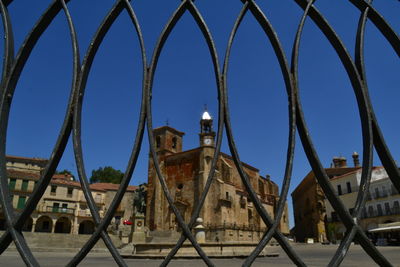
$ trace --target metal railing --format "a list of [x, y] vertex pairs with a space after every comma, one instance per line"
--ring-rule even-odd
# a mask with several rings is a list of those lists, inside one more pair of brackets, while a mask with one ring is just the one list
[[57, 213], [74, 214], [75, 210], [76, 209], [69, 208], [57, 207], [51, 206], [47, 206], [40, 210], [42, 212]]
[[91, 214], [89, 210], [79, 210], [78, 212], [78, 216], [85, 217], [91, 217]]
[[398, 195], [399, 194], [396, 190], [392, 190], [388, 192], [381, 192], [377, 194], [375, 193], [377, 192], [369, 192], [367, 198], [367, 200], [369, 200], [385, 198], [392, 196]]
[[[40, 18], [19, 49], [19, 53], [14, 53], [13, 34], [8, 9], [13, 0], [0, 0], [0, 9], [4, 31], [4, 54], [0, 106], [0, 196], [7, 225], [7, 230], [0, 238], [0, 254], [4, 252], [13, 240], [24, 262], [30, 266], [40, 266], [20, 231], [46, 190], [63, 154], [69, 138], [72, 137], [76, 163], [81, 184], [96, 227], [95, 231], [76, 256], [67, 264], [74, 267], [83, 260], [101, 237], [118, 265], [127, 266], [108, 235], [107, 229], [128, 185], [137, 161], [146, 125], [149, 139], [150, 151], [161, 187], [182, 231], [182, 236], [161, 265], [166, 267], [187, 238], [208, 266], [215, 265], [196, 241], [191, 231], [203, 205], [212, 183], [224, 131], [227, 137], [231, 155], [249, 197], [261, 219], [268, 228], [257, 246], [248, 258], [244, 261], [243, 266], [250, 266], [269, 241], [274, 237], [296, 266], [307, 266], [279, 230], [280, 221], [284, 210], [290, 183], [295, 144], [296, 130], [300, 137], [300, 142], [321, 188], [347, 230], [344, 238], [328, 265], [337, 267], [342, 262], [352, 242], [357, 241], [376, 263], [382, 266], [393, 266], [390, 262], [376, 249], [357, 223], [366, 201], [371, 175], [373, 149], [375, 149], [394, 186], [400, 191], [400, 174], [382, 134], [369, 97], [364, 61], [364, 36], [366, 21], [371, 22], [389, 43], [397, 55], [400, 56], [400, 38], [368, 0], [347, 0], [360, 13], [354, 58], [350, 54], [347, 48], [324, 16], [314, 5], [315, 0], [294, 0], [304, 12], [297, 29], [290, 62], [281, 44], [277, 33], [265, 14], [254, 0], [241, 0], [243, 6], [233, 26], [225, 52], [224, 61], [220, 63], [212, 34], [198, 9], [194, 0], [182, 0], [164, 28], [154, 49], [151, 61], [147, 56], [140, 25], [133, 8], [128, 0], [117, 0], [99, 27], [92, 40], [82, 63], [80, 62], [79, 47], [75, 27], [67, 6], [68, 0], [54, 0]], [[195, 20], [207, 43], [212, 60], [218, 92], [218, 127], [215, 153], [212, 161], [208, 179], [191, 217], [190, 222], [186, 224], [174, 202], [161, 171], [155, 152], [152, 120], [152, 88], [159, 57], [169, 36], [184, 13], [189, 13]], [[83, 160], [81, 138], [81, 126], [82, 108], [87, 79], [98, 49], [111, 26], [124, 10], [128, 13], [135, 28], [140, 45], [143, 68], [142, 92], [140, 118], [136, 137], [128, 165], [120, 186], [106, 214], [101, 218], [90, 190]], [[273, 219], [263, 206], [243, 169], [235, 144], [232, 131], [228, 100], [227, 77], [231, 48], [243, 18], [248, 13], [256, 19], [272, 46], [279, 63], [286, 88], [289, 110], [289, 137], [285, 172], [279, 201], [276, 205], [276, 213]], [[66, 20], [69, 27], [73, 52], [73, 65], [72, 86], [64, 122], [50, 159], [23, 211], [18, 214], [14, 213], [7, 184], [5, 148], [10, 109], [15, 89], [25, 64], [38, 41], [57, 15], [61, 12], [65, 14]], [[355, 93], [362, 127], [363, 155], [361, 184], [353, 216], [337, 196], [322, 165], [307, 126], [300, 99], [298, 76], [298, 67], [299, 49], [306, 19], [310, 19], [319, 28], [336, 52], [348, 75]]]

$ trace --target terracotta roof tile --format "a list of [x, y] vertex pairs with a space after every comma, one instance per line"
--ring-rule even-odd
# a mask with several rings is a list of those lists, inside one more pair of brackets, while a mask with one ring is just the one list
[[39, 158], [25, 157], [9, 155], [6, 155], [6, 160], [9, 161], [27, 161], [36, 162], [44, 164], [48, 162], [48, 160], [43, 158]]
[[163, 126], [155, 128], [154, 127], [153, 132], [156, 133], [164, 130], [168, 130], [175, 133], [176, 134], [180, 135], [181, 136], [185, 135], [185, 133], [177, 130], [178, 129], [173, 128], [169, 126]]
[[[334, 180], [342, 178], [351, 174], [356, 173], [360, 171], [362, 171], [362, 167], [358, 167], [357, 169], [346, 173], [342, 175], [332, 177], [330, 180]], [[372, 170], [382, 169], [384, 167], [378, 166], [376, 167], [372, 167]]]
[[51, 184], [64, 185], [78, 187], [80, 188], [81, 187], [80, 182], [74, 181], [69, 180], [64, 178], [58, 179], [60, 178], [55, 178], [53, 177], [51, 181]]
[[9, 177], [18, 178], [29, 178], [38, 180], [40, 177], [41, 176], [37, 173], [32, 172], [28, 172], [11, 169], [7, 169], [7, 173]]
[[[254, 171], [259, 172], [259, 169], [248, 164], [244, 162], [241, 162], [243, 166]], [[233, 161], [233, 157], [232, 156], [222, 152], [220, 152], [220, 155]]]
[[[120, 184], [104, 183], [93, 183], [95, 184], [91, 184], [90, 187], [92, 190], [105, 191], [117, 191], [120, 186]], [[137, 188], [137, 186], [128, 186], [127, 191], [135, 191]]]
[[55, 179], [64, 179], [71, 180], [72, 176], [68, 174], [54, 174], [52, 178]]
[[[70, 180], [70, 176], [67, 176], [63, 174], [55, 174], [51, 180], [51, 184], [58, 185], [72, 186], [81, 188], [81, 185], [79, 181], [74, 181]], [[7, 173], [9, 177], [16, 178], [25, 179], [23, 178], [29, 179], [40, 180], [40, 175], [36, 173], [27, 172], [11, 169], [7, 169]], [[90, 185], [91, 190], [104, 191], [117, 191], [120, 185], [119, 184], [105, 183], [95, 183]], [[139, 187], [135, 186], [128, 186], [127, 189], [128, 192], [133, 192]]]

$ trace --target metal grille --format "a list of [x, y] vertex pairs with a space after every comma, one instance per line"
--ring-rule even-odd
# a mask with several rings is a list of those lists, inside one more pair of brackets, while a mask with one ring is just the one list
[[[81, 64], [74, 24], [67, 7], [68, 0], [54, 0], [30, 32], [14, 57], [13, 33], [7, 7], [13, 0], [1, 0], [0, 5], [5, 37], [3, 69], [1, 84], [0, 135], [0, 195], [6, 222], [7, 228], [0, 241], [0, 253], [4, 252], [13, 240], [25, 264], [29, 266], [39, 266], [21, 232], [24, 222], [28, 219], [46, 190], [64, 152], [68, 139], [72, 134], [74, 152], [80, 180], [85, 196], [96, 226], [95, 232], [67, 266], [75, 266], [82, 261], [101, 237], [119, 266], [127, 266], [111, 241], [106, 230], [126, 190], [137, 161], [146, 125], [149, 138], [150, 150], [164, 194], [183, 232], [181, 237], [164, 261], [161, 266], [167, 266], [187, 238], [208, 266], [215, 266], [196, 241], [191, 231], [203, 205], [213, 180], [217, 160], [221, 146], [223, 131], [226, 131], [230, 152], [251, 200], [268, 229], [255, 249], [242, 265], [249, 267], [273, 236], [293, 262], [300, 267], [306, 265], [288, 243], [278, 229], [289, 189], [295, 144], [295, 135], [297, 130], [306, 155], [319, 184], [347, 230], [345, 237], [328, 265], [337, 267], [342, 262], [352, 241], [357, 241], [376, 263], [382, 266], [391, 266], [390, 262], [384, 258], [369, 240], [358, 224], [367, 197], [371, 176], [373, 149], [375, 148], [382, 163], [396, 189], [400, 192], [400, 173], [385, 142], [369, 98], [364, 65], [364, 36], [366, 21], [372, 22], [390, 44], [398, 56], [400, 56], [400, 38], [379, 13], [371, 5], [372, 1], [348, 0], [361, 13], [358, 26], [354, 59], [329, 23], [313, 4], [316, 0], [294, 0], [305, 12], [299, 24], [292, 52], [290, 65], [272, 24], [254, 0], [242, 0], [243, 6], [233, 27], [226, 50], [223, 64], [218, 60], [216, 47], [213, 40], [213, 36], [193, 0], [183, 0], [177, 8], [165, 26], [154, 49], [152, 59], [148, 60], [139, 22], [129, 0], [117, 0], [97, 30]], [[155, 152], [152, 121], [152, 93], [153, 81], [159, 57], [170, 34], [184, 13], [190, 13], [195, 20], [207, 43], [212, 60], [218, 92], [218, 128], [216, 146], [211, 168], [205, 188], [188, 224], [185, 223], [172, 198], [160, 169]], [[275, 220], [265, 210], [242, 167], [232, 134], [228, 101], [227, 75], [231, 48], [243, 18], [248, 13], [254, 16], [274, 49], [285, 82], [289, 107], [289, 138], [285, 174]], [[141, 49], [143, 72], [140, 117], [136, 137], [128, 165], [117, 193], [103, 219], [101, 219], [90, 190], [83, 160], [81, 138], [81, 113], [87, 79], [94, 59], [99, 47], [110, 28], [123, 10], [127, 11], [135, 28]], [[15, 89], [24, 66], [37, 42], [59, 12], [64, 12], [68, 23], [73, 51], [73, 81], [67, 110], [62, 128], [49, 160], [38, 183], [29, 199], [23, 212], [18, 215], [14, 213], [7, 184], [6, 159], [5, 155], [7, 126], [9, 119], [9, 112]], [[299, 48], [306, 19], [311, 19], [325, 36], [337, 53], [349, 77], [356, 96], [362, 128], [363, 150], [362, 175], [360, 189], [352, 215], [334, 193], [332, 186], [315, 150], [306, 123], [299, 97], [298, 72]]]

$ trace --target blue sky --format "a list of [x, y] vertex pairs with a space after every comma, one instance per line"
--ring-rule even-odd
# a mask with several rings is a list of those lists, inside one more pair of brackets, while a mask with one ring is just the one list
[[[260, 169], [260, 175], [269, 174], [280, 186], [284, 172], [288, 133], [287, 96], [277, 60], [265, 35], [249, 12], [239, 29], [232, 52], [228, 77], [229, 97], [234, 137], [242, 160]], [[138, 40], [126, 12], [122, 13], [101, 45], [88, 80], [83, 111], [82, 137], [86, 169], [89, 177], [91, 170], [104, 166], [112, 166], [123, 171], [126, 167], [135, 137], [140, 102], [142, 66]], [[39, 41], [24, 69], [16, 89], [7, 136], [7, 153], [13, 155], [48, 158], [58, 135], [66, 107], [71, 83], [72, 61], [69, 34], [64, 14], [60, 13]], [[316, 26], [308, 19], [301, 45], [299, 76], [302, 103], [312, 138], [324, 166], [328, 167], [333, 156], [346, 156], [350, 165], [352, 151], [363, 152], [359, 118], [355, 98], [348, 78], [336, 54]], [[204, 39], [190, 14], [186, 12], [171, 35], [161, 55], [154, 82], [153, 95], [153, 127], [163, 126], [168, 119], [170, 125], [186, 133], [183, 146], [185, 150], [198, 146], [199, 119], [206, 103], [212, 116], [217, 117], [217, 91], [210, 56]], [[400, 68], [399, 58], [372, 24], [368, 24], [366, 39], [366, 65], [371, 98], [383, 133], [395, 159], [400, 161], [398, 107], [400, 76], [398, 72]], [[208, 25], [216, 43], [219, 57], [222, 64], [230, 31], [242, 5], [241, 1], [212, 0], [197, 0], [196, 4]], [[131, 1], [141, 25], [149, 61], [161, 30], [180, 1], [143, 1]], [[295, 1], [257, 1], [274, 26], [289, 59], [295, 34], [302, 12]], [[77, 30], [82, 59], [95, 31], [114, 1], [72, 1], [68, 5]], [[353, 55], [355, 36], [359, 13], [348, 1], [319, 0], [316, 4], [333, 26]], [[18, 49], [28, 32], [51, 1], [38, 1], [18, 0], [9, 6], [15, 37], [15, 47]], [[374, 1], [374, 5], [398, 33], [400, 29], [400, 3], [394, 0]], [[310, 169], [298, 138], [290, 193]], [[131, 184], [147, 182], [148, 144], [145, 138]], [[69, 169], [76, 173], [71, 141], [58, 169]], [[229, 152], [225, 137], [222, 151]], [[375, 158], [375, 165], [380, 165], [379, 159]], [[289, 224], [294, 224], [292, 216]]]

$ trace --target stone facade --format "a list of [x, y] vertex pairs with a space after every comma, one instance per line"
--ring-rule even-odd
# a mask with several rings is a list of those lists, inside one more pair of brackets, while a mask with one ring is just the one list
[[[212, 118], [203, 115], [201, 122], [200, 147], [182, 152], [182, 143], [184, 133], [168, 126], [154, 129], [154, 133], [158, 159], [162, 173], [166, 180], [167, 185], [177, 207], [181, 213], [186, 223], [188, 223], [200, 197], [207, 180], [215, 150], [214, 143], [215, 134], [212, 130]], [[265, 230], [265, 226], [249, 198], [231, 157], [225, 153], [220, 153], [217, 163], [216, 173], [200, 215], [206, 231], [206, 240], [211, 241], [252, 241], [259, 240]], [[151, 231], [180, 231], [174, 214], [170, 208], [161, 188], [154, 166], [153, 161], [150, 157], [148, 172], [147, 210], [146, 223]], [[273, 219], [278, 199], [278, 186], [268, 177], [263, 177], [259, 174], [259, 170], [243, 162], [244, 169], [264, 206]], [[288, 215], [286, 206], [279, 228], [284, 233], [288, 233]]]
[[[292, 193], [293, 208], [295, 224], [294, 231], [295, 237], [297, 242], [305, 242], [310, 238], [314, 240], [314, 242], [323, 242], [328, 240], [327, 236], [326, 221], [326, 209], [324, 192], [317, 182], [313, 171], [310, 171], [295, 189]], [[331, 166], [331, 168], [324, 169], [331, 180], [335, 177], [350, 173], [361, 168], [359, 166], [358, 156], [354, 158], [354, 167], [348, 167], [346, 159], [342, 157], [335, 157]]]
[[[24, 226], [25, 231], [37, 232], [60, 233], [83, 234], [91, 234], [94, 230], [94, 222], [79, 182], [73, 180], [71, 176], [62, 174], [55, 174], [33, 213]], [[48, 160], [43, 159], [7, 156], [7, 168], [9, 184], [9, 188], [12, 200], [13, 206], [17, 213], [21, 211], [24, 207], [40, 178], [40, 175]], [[101, 218], [105, 215], [117, 190], [120, 185], [107, 183], [97, 183], [90, 185], [92, 195], [95, 201]], [[114, 216], [113, 225], [120, 224], [125, 220], [132, 220], [133, 214], [133, 204], [136, 188], [135, 186], [129, 186]], [[4, 230], [5, 226], [4, 217], [0, 206], [0, 230]]]

